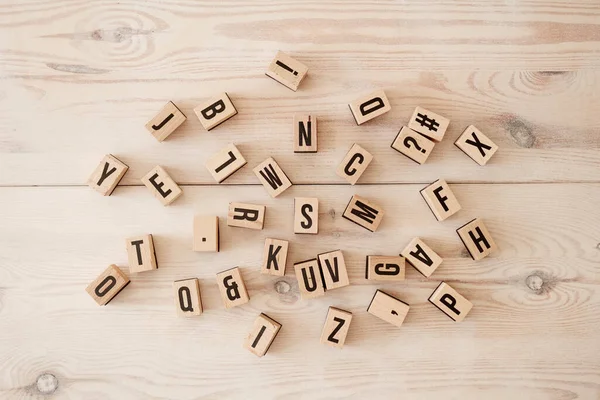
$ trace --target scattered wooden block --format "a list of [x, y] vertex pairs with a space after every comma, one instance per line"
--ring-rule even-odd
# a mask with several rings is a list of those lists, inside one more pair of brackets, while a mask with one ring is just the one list
[[319, 297], [325, 295], [325, 290], [321, 273], [319, 268], [317, 258], [294, 264], [296, 278], [297, 278], [302, 299], [309, 299]]
[[473, 304], [460, 294], [449, 285], [442, 281], [429, 298], [428, 300], [435, 306], [456, 322], [462, 321], [470, 311]]
[[135, 273], [153, 270], [158, 268], [153, 240], [153, 236], [149, 234], [128, 238], [126, 241], [126, 246], [128, 257], [129, 269], [130, 273]]
[[428, 137], [437, 142], [440, 142], [443, 138], [450, 122], [450, 120], [440, 115], [420, 107], [417, 106], [410, 119], [408, 126], [410, 129]]
[[244, 343], [244, 347], [257, 356], [260, 357], [264, 356], [267, 352], [282, 326], [281, 324], [266, 315], [261, 313], [255, 321], [251, 330], [247, 336]]
[[294, 207], [295, 211], [294, 216], [294, 233], [301, 234], [318, 234], [319, 206], [318, 198], [300, 198], [298, 197], [294, 199]]
[[367, 310], [371, 314], [385, 321], [398, 327], [401, 326], [409, 310], [409, 305], [402, 301], [380, 290], [377, 290]]
[[127, 171], [129, 167], [111, 154], [106, 154], [87, 181], [88, 185], [89, 186], [105, 196], [110, 196]]
[[336, 174], [347, 181], [352, 185], [356, 183], [373, 159], [373, 156], [366, 150], [359, 145], [355, 143], [348, 152], [336, 170]]
[[278, 51], [268, 68], [265, 74], [285, 86], [294, 91], [297, 90], [301, 82], [308, 72], [308, 67], [284, 53], [280, 51]]
[[271, 197], [275, 198], [293, 185], [286, 175], [273, 158], [270, 157], [253, 169], [253, 171], [267, 191]]
[[455, 145], [460, 149], [468, 156], [481, 166], [484, 166], [488, 162], [498, 149], [498, 146], [474, 126], [471, 124], [455, 142]]
[[166, 206], [170, 204], [178, 198], [183, 192], [179, 186], [175, 182], [168, 174], [165, 169], [160, 166], [156, 166], [147, 174], [141, 179], [142, 182], [163, 205]]
[[226, 309], [232, 308], [241, 305], [246, 304], [250, 299], [248, 294], [239, 268], [237, 267], [217, 273], [217, 282], [224, 305]]
[[199, 280], [195, 277], [190, 279], [180, 280], [174, 281], [173, 286], [175, 294], [175, 304], [178, 316], [186, 317], [197, 316], [201, 315], [203, 311], [199, 285]]
[[326, 290], [332, 290], [350, 285], [346, 266], [343, 254], [341, 250], [338, 250], [330, 252], [324, 253], [318, 255], [318, 260], [323, 279], [324, 286]]
[[151, 119], [145, 126], [148, 131], [160, 142], [164, 141], [171, 134], [186, 120], [186, 116], [181, 111], [173, 102], [169, 101], [154, 118]]
[[350, 103], [349, 106], [351, 112], [357, 124], [360, 125], [386, 113], [391, 110], [391, 105], [383, 90], [377, 90], [367, 95], [365, 95]]
[[402, 127], [391, 145], [392, 148], [419, 164], [424, 164], [431, 153], [436, 143], [406, 127]]
[[228, 226], [245, 228], [259, 230], [263, 230], [264, 221], [266, 210], [266, 206], [262, 205], [257, 205], [246, 203], [237, 203], [231, 202], [229, 206], [227, 221]]
[[317, 134], [317, 118], [312, 115], [294, 115], [294, 153], [315, 153], [318, 151]]
[[130, 283], [129, 278], [115, 265], [110, 265], [107, 269], [102, 272], [94, 281], [87, 286], [86, 290], [89, 295], [95, 300], [98, 305], [106, 305]]
[[220, 243], [219, 226], [219, 220], [218, 216], [195, 216], [193, 220], [193, 251], [200, 252], [219, 252]]
[[429, 278], [432, 274], [439, 266], [442, 262], [444, 260], [419, 238], [415, 237], [400, 254], [418, 271], [426, 277]]
[[461, 207], [446, 181], [442, 179], [439, 179], [421, 190], [420, 192], [430, 209], [438, 221], [442, 221], [461, 210]]
[[372, 232], [374, 232], [378, 229], [384, 214], [383, 209], [375, 204], [360, 196], [354, 195], [351, 199], [343, 213], [343, 217]]
[[352, 314], [353, 313], [330, 306], [327, 314], [325, 323], [321, 335], [320, 342], [336, 348], [342, 348], [345, 342], [346, 338], [352, 318]]
[[400, 256], [379, 256], [376, 255], [372, 256], [367, 256], [366, 261], [366, 271], [365, 278], [368, 280], [383, 281], [401, 281], [405, 280], [405, 258]]
[[207, 161], [205, 165], [208, 170], [217, 183], [221, 183], [241, 168], [247, 163], [242, 154], [234, 144], [230, 144], [215, 154]]
[[266, 238], [263, 253], [263, 262], [261, 270], [261, 273], [279, 276], [284, 276], [286, 267], [287, 256], [288, 252], [289, 242], [285, 240]]
[[469, 253], [474, 260], [480, 260], [486, 257], [490, 254], [498, 249], [496, 244], [486, 227], [482, 219], [477, 218], [458, 228], [456, 231]]
[[237, 110], [230, 99], [227, 93], [223, 92], [218, 96], [207, 101], [194, 108], [194, 112], [195, 112], [202, 125], [208, 132], [237, 114]]

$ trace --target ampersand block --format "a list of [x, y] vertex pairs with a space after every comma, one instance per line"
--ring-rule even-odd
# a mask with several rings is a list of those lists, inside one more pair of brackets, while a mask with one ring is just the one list
[[209, 100], [194, 108], [194, 110], [203, 127], [208, 131], [209, 131], [236, 115], [237, 111], [235, 107], [225, 91], [218, 96]]
[[205, 166], [217, 183], [221, 183], [244, 166], [247, 162], [239, 150], [234, 144], [230, 144], [211, 157], [205, 164]]
[[455, 142], [455, 145], [474, 161], [481, 166], [485, 166], [498, 149], [498, 146], [473, 125], [470, 125]]
[[261, 313], [255, 321], [251, 329], [244, 342], [244, 347], [252, 353], [259, 357], [263, 357], [267, 352], [280, 330], [282, 325], [265, 314]]
[[408, 126], [410, 129], [428, 137], [436, 142], [440, 142], [443, 138], [449, 125], [450, 120], [440, 115], [420, 107], [416, 107], [416, 108], [410, 119]]
[[219, 220], [218, 216], [195, 216], [193, 220], [193, 251], [200, 252], [219, 252], [220, 241], [219, 228]]
[[236, 267], [217, 274], [217, 283], [225, 308], [228, 309], [248, 303], [250, 299], [239, 268]]
[[294, 198], [294, 233], [301, 234], [318, 234], [319, 207], [319, 203], [317, 198]]
[[351, 112], [357, 124], [360, 125], [390, 111], [391, 107], [390, 103], [383, 90], [377, 90], [369, 94], [361, 97], [350, 103], [349, 106]]
[[366, 257], [366, 271], [365, 278], [368, 280], [383, 281], [401, 281], [405, 280], [405, 258], [400, 256], [381, 256], [374, 255]]
[[319, 297], [325, 295], [325, 290], [323, 280], [317, 259], [312, 259], [294, 264], [295, 274], [298, 281], [298, 284], [302, 299], [309, 299]]
[[294, 153], [315, 153], [318, 151], [317, 134], [317, 118], [313, 115], [295, 115], [293, 123], [294, 125], [293, 129], [294, 135]]
[[165, 206], [169, 205], [179, 197], [182, 195], [183, 191], [168, 174], [166, 170], [160, 166], [156, 166], [147, 174], [141, 179], [142, 182], [161, 203]]
[[128, 256], [129, 270], [132, 273], [136, 273], [153, 270], [158, 268], [156, 257], [154, 244], [152, 234], [133, 237], [126, 239], [126, 247]]
[[482, 219], [477, 218], [458, 228], [456, 231], [472, 258], [477, 261], [486, 257], [498, 249], [496, 244], [485, 225]]
[[89, 178], [88, 181], [88, 186], [89, 186], [105, 196], [110, 196], [127, 171], [129, 167], [112, 155], [107, 154], [100, 163]]
[[259, 230], [263, 229], [266, 210], [266, 206], [246, 203], [237, 203], [231, 202], [229, 206], [227, 221], [228, 226]]
[[434, 271], [439, 267], [443, 260], [440, 256], [436, 253], [422, 240], [417, 237], [412, 240], [404, 249], [401, 254], [414, 268], [427, 278], [431, 276]]
[[102, 306], [106, 305], [130, 283], [130, 279], [115, 265], [110, 265], [107, 269], [102, 272], [94, 281], [87, 286], [86, 290], [89, 295], [95, 300], [97, 304]]
[[270, 64], [265, 74], [279, 83], [296, 92], [301, 82], [307, 74], [308, 70], [308, 67], [291, 57], [285, 53], [278, 51], [275, 57]]
[[384, 213], [383, 209], [377, 205], [360, 196], [354, 195], [348, 204], [342, 215], [344, 218], [374, 233], [378, 228], [382, 220]]
[[203, 311], [200, 292], [199, 281], [196, 277], [189, 279], [174, 281], [173, 285], [175, 298], [175, 305], [178, 315], [182, 317], [189, 317], [201, 315]]
[[408, 304], [380, 290], [377, 290], [367, 310], [371, 314], [395, 326], [400, 327], [403, 323], [408, 313], [410, 308]]
[[429, 302], [431, 303], [453, 320], [459, 322], [465, 318], [472, 308], [472, 303], [465, 298], [449, 285], [442, 281], [429, 298]]
[[287, 256], [288, 252], [289, 242], [285, 240], [266, 238], [263, 253], [263, 262], [261, 270], [261, 273], [279, 276], [284, 276], [286, 267]]
[[417, 133], [406, 127], [402, 127], [391, 146], [392, 148], [419, 164], [424, 164], [431, 153], [435, 145], [435, 143], [424, 136]]
[[326, 317], [320, 340], [320, 343], [328, 345], [337, 348], [342, 348], [345, 342], [352, 318], [352, 313], [341, 309], [330, 306]]
[[461, 210], [461, 206], [445, 180], [439, 179], [421, 190], [420, 193], [430, 209], [438, 221], [443, 221], [451, 216]]
[[357, 144], [353, 144], [353, 145], [337, 168], [336, 173], [338, 176], [344, 179], [352, 185], [356, 183], [373, 159], [373, 156], [366, 150]]
[[268, 158], [252, 170], [271, 197], [275, 198], [292, 186], [292, 183], [273, 158]]
[[186, 117], [173, 102], [169, 101], [160, 111], [160, 112], [145, 125], [146, 129], [160, 142], [164, 141], [169, 136], [186, 120]]
[[338, 250], [319, 254], [317, 257], [323, 278], [323, 282], [326, 290], [332, 290], [350, 285], [346, 266], [343, 254], [341, 250]]

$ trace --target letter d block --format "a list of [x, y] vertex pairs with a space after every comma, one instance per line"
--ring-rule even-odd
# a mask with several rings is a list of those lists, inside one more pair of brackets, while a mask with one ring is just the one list
[[182, 317], [200, 316], [203, 311], [199, 286], [199, 282], [197, 278], [191, 278], [193, 279], [179, 280], [173, 283], [176, 310], [178, 315]]
[[91, 297], [95, 300], [98, 305], [106, 305], [130, 283], [129, 278], [115, 265], [110, 265], [100, 276], [87, 286], [86, 290]]
[[260, 230], [263, 230], [264, 220], [267, 206], [244, 203], [230, 203], [227, 220], [227, 226], [237, 227]]
[[129, 167], [112, 155], [108, 154], [102, 160], [87, 181], [89, 186], [105, 196], [110, 196], [127, 171]]
[[295, 211], [294, 216], [294, 233], [301, 234], [318, 234], [319, 204], [317, 198], [294, 198], [294, 207]]
[[141, 179], [142, 182], [163, 205], [167, 206], [177, 199], [183, 192], [179, 186], [175, 182], [161, 166], [157, 166]]
[[271, 78], [292, 90], [296, 92], [301, 82], [308, 72], [308, 67], [284, 53], [280, 51], [278, 51], [275, 57], [270, 64], [265, 74]]
[[260, 272], [264, 274], [269, 274], [277, 276], [284, 276], [285, 273], [289, 242], [285, 240], [272, 239], [268, 238], [265, 241], [263, 256], [263, 264]]
[[266, 315], [261, 313], [255, 321], [251, 330], [244, 341], [244, 347], [257, 356], [260, 357], [264, 356], [267, 352], [282, 326], [281, 324]]
[[367, 310], [370, 313], [385, 321], [398, 327], [400, 327], [408, 313], [410, 307], [408, 304], [380, 290], [377, 290]]
[[359, 145], [355, 143], [348, 152], [336, 170], [336, 174], [347, 181], [352, 185], [356, 183], [373, 159], [373, 156], [366, 150]]
[[237, 114], [237, 111], [227, 94], [228, 93], [221, 93], [220, 95], [205, 102], [193, 109], [194, 110], [203, 127], [208, 131], [209, 131]]
[[193, 222], [193, 251], [200, 252], [219, 252], [220, 239], [219, 234], [219, 220], [218, 216], [195, 216]]
[[420, 192], [430, 209], [438, 221], [442, 221], [461, 210], [461, 207], [446, 181], [441, 179], [439, 179], [421, 190]]
[[437, 268], [442, 262], [444, 260], [418, 237], [412, 240], [400, 254], [416, 269], [428, 279]]
[[342, 215], [343, 217], [372, 232], [376, 231], [380, 224], [384, 214], [383, 209], [380, 207], [360, 196], [354, 195], [348, 204]]
[[457, 233], [473, 259], [474, 260], [480, 260], [486, 257], [490, 254], [498, 249], [497, 245], [491, 236], [485, 225], [481, 219], [477, 218], [457, 229]]
[[383, 281], [401, 281], [405, 280], [405, 261], [404, 257], [398, 256], [367, 256], [366, 263], [366, 272], [365, 277], [368, 280]]
[[268, 158], [252, 170], [258, 178], [260, 182], [265, 188], [271, 197], [275, 198], [293, 185], [286, 175], [273, 158]]
[[349, 104], [350, 110], [357, 124], [360, 125], [366, 122], [384, 114], [391, 110], [391, 105], [383, 90], [377, 90], [354, 101]]
[[126, 241], [126, 247], [128, 255], [129, 266], [129, 270], [131, 273], [135, 273], [153, 270], [158, 268], [152, 234], [128, 238]]
[[342, 348], [344, 344], [352, 318], [352, 313], [350, 312], [333, 307], [329, 307], [325, 323], [321, 335], [320, 342], [336, 348]]
[[470, 311], [472, 307], [472, 303], [470, 302], [450, 286], [444, 282], [442, 282], [431, 295], [428, 300], [435, 306], [456, 322], [462, 321]]
[[186, 120], [186, 117], [170, 100], [153, 119], [151, 119], [145, 126], [148, 131], [160, 142], [166, 139], [170, 135]]
[[302, 299], [309, 299], [319, 297], [325, 295], [325, 290], [321, 273], [317, 259], [309, 260], [294, 264], [295, 272], [299, 287]]
[[232, 308], [241, 305], [245, 304], [250, 300], [239, 268], [236, 267], [217, 274], [217, 282], [224, 305], [226, 309]]

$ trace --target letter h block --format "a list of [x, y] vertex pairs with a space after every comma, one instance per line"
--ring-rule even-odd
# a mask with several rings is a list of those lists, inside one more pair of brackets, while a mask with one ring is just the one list
[[383, 90], [377, 90], [354, 101], [349, 104], [350, 110], [357, 124], [360, 125], [386, 113], [391, 110], [391, 105]]
[[194, 110], [203, 127], [208, 131], [209, 131], [236, 115], [237, 111], [227, 94], [225, 92], [217, 96], [194, 108]]
[[325, 292], [325, 289], [323, 280], [317, 259], [312, 259], [294, 264], [295, 272], [302, 300], [303, 299], [309, 299], [324, 296]]
[[129, 265], [129, 270], [131, 273], [135, 273], [153, 270], [158, 268], [152, 234], [139, 236], [126, 239], [126, 247], [128, 255]]
[[106, 305], [130, 283], [130, 279], [115, 265], [110, 265], [107, 269], [102, 272], [94, 281], [87, 286], [86, 290], [89, 295], [95, 300], [97, 304], [102, 306]]
[[352, 185], [356, 183], [373, 159], [373, 156], [366, 150], [359, 145], [355, 143], [348, 152], [336, 170], [336, 174]]
[[443, 281], [435, 290], [429, 298], [428, 300], [441, 311], [456, 322], [460, 322], [465, 318], [472, 308], [472, 303], [465, 298], [449, 285]]
[[250, 299], [248, 294], [239, 268], [236, 267], [217, 274], [217, 282], [224, 305], [226, 309], [232, 308], [238, 306], [248, 303], [249, 299]]
[[178, 315], [182, 317], [200, 316], [203, 311], [200, 292], [199, 283], [197, 278], [188, 279], [175, 281], [173, 284], [175, 295], [175, 303]]
[[151, 192], [164, 206], [168, 206], [180, 196], [183, 192], [179, 186], [175, 182], [168, 174], [165, 169], [160, 166], [157, 166], [141, 179], [142, 182]]
[[457, 233], [471, 256], [476, 261], [483, 259], [498, 249], [496, 244], [489, 232], [482, 219], [477, 218], [457, 229]]

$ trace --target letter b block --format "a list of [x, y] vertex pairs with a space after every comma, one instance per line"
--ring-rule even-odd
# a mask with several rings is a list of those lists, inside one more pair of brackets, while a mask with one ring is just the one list
[[294, 198], [294, 207], [295, 211], [294, 216], [294, 233], [303, 234], [318, 234], [319, 204], [317, 198]]
[[319, 297], [325, 295], [325, 290], [317, 259], [313, 259], [294, 264], [295, 272], [299, 287], [302, 299], [307, 299]]
[[476, 260], [480, 260], [486, 257], [490, 254], [498, 249], [497, 245], [491, 236], [485, 225], [481, 219], [477, 218], [457, 229], [457, 233], [473, 259]]
[[356, 183], [373, 159], [373, 156], [366, 150], [357, 144], [353, 144], [353, 145], [344, 158], [336, 170], [336, 174], [347, 181], [352, 185]]
[[419, 191], [430, 209], [438, 221], [442, 221], [461, 210], [461, 207], [446, 181], [440, 179]]
[[105, 270], [104, 270], [100, 276], [87, 286], [86, 290], [91, 297], [96, 301], [98, 305], [106, 305], [130, 283], [129, 278], [115, 265], [111, 265]]
[[401, 281], [405, 280], [405, 261], [404, 257], [398, 256], [367, 256], [366, 263], [366, 272], [365, 277], [367, 280], [386, 281]]
[[352, 313], [350, 312], [333, 307], [329, 307], [325, 323], [321, 335], [320, 342], [336, 348], [342, 348], [344, 344], [352, 318]]
[[383, 90], [378, 90], [353, 101], [348, 105], [357, 124], [360, 125], [366, 122], [384, 114], [391, 110], [390, 103]]
[[196, 107], [194, 110], [203, 127], [208, 131], [209, 131], [237, 114], [237, 111], [227, 94], [222, 92], [219, 96], [215, 97]]
[[179, 186], [175, 182], [161, 166], [157, 166], [148, 173], [148, 174], [141, 179], [142, 182], [163, 205], [166, 206], [170, 204], [178, 198], [183, 192]]
[[431, 295], [428, 300], [435, 306], [456, 322], [462, 321], [470, 311], [472, 307], [472, 303], [467, 300], [449, 285], [444, 282], [442, 282]]
[[380, 207], [360, 196], [354, 195], [351, 199], [342, 215], [343, 217], [372, 232], [376, 231], [380, 224], [384, 214], [383, 209]]
[[273, 158], [268, 158], [256, 167], [253, 170], [253, 171], [267, 191], [271, 197], [275, 198], [293, 185], [286, 175]]
[[170, 100], [153, 119], [151, 119], [145, 126], [148, 131], [160, 142], [166, 139], [170, 135], [186, 120], [186, 117]]
[[285, 276], [285, 272], [289, 242], [284, 240], [273, 239], [267, 238], [265, 241], [263, 256], [263, 264], [261, 269], [261, 273], [274, 275], [277, 276]]
[[89, 186], [105, 196], [110, 196], [127, 171], [129, 167], [112, 155], [108, 154], [102, 160], [87, 181]]
[[246, 228], [251, 229], [262, 230], [265, 216], [266, 206], [243, 203], [230, 203], [227, 220], [227, 226]]
[[217, 283], [226, 309], [232, 308], [241, 305], [245, 304], [250, 300], [239, 268], [236, 267], [217, 274]]
[[282, 326], [281, 324], [262, 313], [261, 313], [255, 321], [251, 330], [247, 336], [244, 343], [244, 347], [257, 356], [260, 357], [264, 356], [267, 352]]
[[175, 294], [175, 305], [179, 316], [186, 317], [197, 316], [201, 315], [203, 311], [199, 286], [199, 282], [197, 278], [190, 279], [175, 281], [173, 285]]
[[158, 268], [152, 234], [129, 238], [126, 241], [126, 247], [128, 255], [129, 266], [129, 270], [131, 273], [135, 273], [153, 270]]

